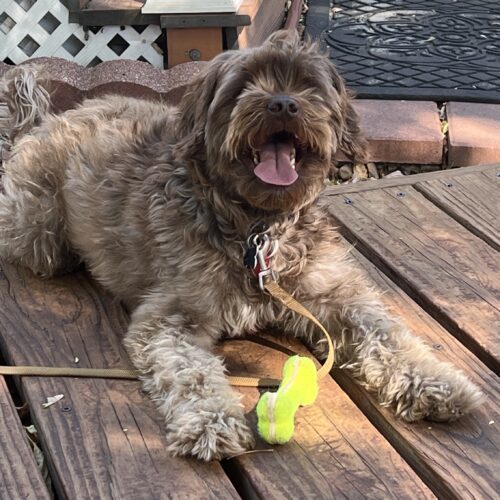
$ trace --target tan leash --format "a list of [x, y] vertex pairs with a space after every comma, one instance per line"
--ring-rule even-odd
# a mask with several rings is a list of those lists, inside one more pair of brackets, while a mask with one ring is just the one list
[[334, 347], [330, 336], [328, 332], [316, 317], [305, 307], [291, 296], [290, 294], [280, 287], [276, 281], [271, 280], [264, 284], [264, 288], [270, 293], [270, 295], [277, 299], [294, 312], [308, 319], [318, 326], [324, 335], [327, 342], [328, 350], [327, 358], [318, 371], [318, 379], [322, 379], [332, 370], [334, 363]]
[[[253, 271], [259, 282], [260, 289], [267, 291], [270, 295], [279, 301], [287, 308], [308, 319], [318, 326], [324, 335], [327, 342], [328, 350], [327, 358], [318, 371], [318, 379], [324, 378], [332, 369], [334, 362], [334, 347], [329, 333], [314, 315], [287, 292], [279, 286], [269, 265], [270, 260], [276, 248], [266, 234], [255, 234], [248, 237], [248, 248], [244, 258], [244, 264]], [[0, 366], [0, 375], [34, 376], [43, 377], [75, 377], [121, 379], [135, 380], [139, 379], [138, 373], [131, 369], [110, 369], [66, 367], [16, 366]], [[278, 388], [281, 381], [277, 379], [237, 376], [228, 376], [229, 383], [233, 386], [267, 388]]]
[[138, 380], [138, 373], [131, 369], [108, 369], [68, 367], [23, 366], [0, 366], [0, 375], [32, 376], [45, 377], [73, 377], [96, 378], [125, 379]]

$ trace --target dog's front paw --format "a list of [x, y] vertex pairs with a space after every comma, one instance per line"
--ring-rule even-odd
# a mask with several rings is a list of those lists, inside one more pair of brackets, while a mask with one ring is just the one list
[[176, 456], [183, 456], [190, 455], [205, 461], [215, 460], [239, 454], [254, 445], [254, 437], [246, 422], [243, 412], [230, 414], [226, 410], [210, 411], [206, 409], [206, 403], [197, 408], [195, 403], [191, 408], [176, 412], [167, 425], [167, 439], [169, 451]]
[[456, 420], [478, 406], [483, 402], [484, 397], [479, 388], [460, 372], [450, 367], [449, 372], [444, 374], [439, 378], [425, 378], [415, 377], [409, 385], [407, 389], [398, 402], [396, 410], [397, 415], [404, 420], [410, 422], [425, 418], [425, 419], [442, 422]]

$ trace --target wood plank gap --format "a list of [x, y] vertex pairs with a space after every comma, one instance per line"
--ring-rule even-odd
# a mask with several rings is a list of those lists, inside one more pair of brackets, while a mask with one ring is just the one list
[[26, 435], [25, 430], [19, 417], [9, 391], [4, 377], [0, 377], [0, 494], [0, 498], [4, 500], [21, 498], [29, 500], [43, 500], [51, 498], [39, 470]]
[[338, 218], [332, 213], [331, 215], [341, 232], [342, 236], [372, 262], [389, 278], [398, 286], [427, 313], [447, 330], [451, 334], [465, 346], [496, 374], [500, 375], [500, 364], [495, 357], [483, 349], [481, 345], [473, 338], [466, 333], [452, 318], [442, 312], [429, 298], [422, 294], [401, 274], [391, 267], [390, 263], [367, 245], [357, 238], [355, 234]]
[[220, 463], [229, 480], [230, 480], [237, 492], [243, 500], [257, 500], [261, 498], [250, 479], [245, 473], [244, 469], [238, 461], [233, 458], [231, 459], [223, 459]]

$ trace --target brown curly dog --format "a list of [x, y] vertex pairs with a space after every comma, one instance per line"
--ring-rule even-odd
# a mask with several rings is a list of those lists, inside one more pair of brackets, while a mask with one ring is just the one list
[[336, 362], [352, 372], [385, 405], [393, 406], [398, 416], [408, 422], [423, 418], [449, 420], [460, 416], [481, 402], [481, 392], [456, 368], [436, 360], [423, 342], [408, 332], [401, 322], [389, 316], [361, 270], [357, 269], [326, 215], [315, 205], [337, 149], [354, 159], [362, 160], [364, 144], [345, 87], [330, 60], [314, 46], [284, 32], [277, 32], [259, 48], [226, 52], [215, 58], [192, 83], [178, 107], [117, 96], [85, 101], [80, 107], [57, 116], [50, 113], [49, 98], [38, 71], [15, 68], [0, 83], [0, 98], [8, 102], [13, 133], [12, 153], [3, 176], [4, 194], [0, 194], [0, 257], [23, 264], [46, 278], [84, 261], [92, 275], [133, 310], [125, 343], [132, 361], [165, 421], [170, 452], [209, 460], [239, 453], [251, 445], [253, 439], [238, 398], [228, 383], [223, 362], [210, 351], [222, 334], [236, 336], [273, 325], [304, 339], [321, 355], [320, 337], [313, 324], [288, 311], [260, 291], [257, 281], [242, 264], [247, 238], [258, 225], [278, 246], [271, 262], [281, 285], [312, 311], [335, 336]]

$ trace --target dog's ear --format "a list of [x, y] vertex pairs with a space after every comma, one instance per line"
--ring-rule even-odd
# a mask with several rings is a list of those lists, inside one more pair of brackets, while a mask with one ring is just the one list
[[341, 129], [337, 134], [339, 138], [338, 148], [354, 163], [364, 163], [366, 159], [366, 141], [361, 131], [358, 116], [352, 104], [353, 94], [347, 90], [342, 78], [338, 73], [334, 64], [328, 59], [328, 64], [329, 76], [339, 98], [340, 119]]
[[184, 151], [194, 155], [204, 148], [205, 144], [205, 131], [209, 109], [215, 95], [219, 81], [223, 75], [223, 68], [227, 62], [232, 56], [232, 51], [227, 51], [217, 56], [205, 66], [202, 70], [192, 81], [189, 85], [179, 105], [180, 118], [178, 130], [179, 134], [179, 141], [178, 146]]

